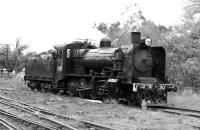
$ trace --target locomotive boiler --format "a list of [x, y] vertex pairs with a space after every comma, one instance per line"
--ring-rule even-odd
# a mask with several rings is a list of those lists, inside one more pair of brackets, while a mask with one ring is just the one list
[[87, 42], [82, 42], [78, 41], [67, 44], [59, 45], [55, 46], [56, 51], [51, 53], [44, 54], [32, 59], [27, 62], [25, 74], [25, 80], [28, 81], [28, 85], [32, 90], [36, 89], [39, 91], [50, 91], [57, 92], [61, 91], [72, 96], [79, 96], [83, 98], [87, 97], [92, 99], [113, 98], [117, 100], [123, 99], [127, 101], [129, 105], [140, 105], [142, 100], [152, 104], [165, 103], [167, 102], [167, 93], [171, 91], [176, 91], [176, 86], [167, 82], [166, 78], [165, 69], [166, 54], [163, 47], [151, 47], [152, 42], [150, 38], [141, 39], [140, 32], [132, 32], [131, 34], [132, 44], [125, 52], [123, 48], [115, 48], [111, 47], [111, 41], [108, 39], [102, 39], [99, 47], [96, 47]]

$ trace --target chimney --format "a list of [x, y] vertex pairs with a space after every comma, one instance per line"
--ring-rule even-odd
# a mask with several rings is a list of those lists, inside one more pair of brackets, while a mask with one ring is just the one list
[[131, 32], [131, 41], [133, 45], [136, 44], [140, 44], [141, 33], [139, 32]]

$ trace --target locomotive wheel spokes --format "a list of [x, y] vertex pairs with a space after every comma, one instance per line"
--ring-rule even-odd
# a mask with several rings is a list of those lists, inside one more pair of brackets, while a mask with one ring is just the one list
[[67, 94], [68, 93], [68, 89], [63, 89], [63, 94]]
[[96, 87], [94, 86], [95, 82], [93, 79], [92, 79], [89, 84], [90, 87], [92, 88], [89, 92], [89, 98], [94, 100], [98, 98], [97, 97]]
[[163, 98], [165, 104], [166, 102], [167, 104], [167, 93], [166, 91]]
[[130, 89], [127, 96], [128, 105], [133, 106], [135, 106], [138, 102], [138, 93], [136, 92], [132, 92]]
[[68, 88], [68, 94], [71, 96], [76, 96], [77, 91], [76, 90], [78, 84], [76, 80], [75, 80], [71, 82]]
[[[79, 86], [77, 87], [81, 88], [85, 88], [87, 85], [87, 81], [86, 83], [85, 79], [81, 79], [79, 82]], [[87, 96], [87, 91], [83, 90], [84, 91], [79, 91], [78, 93], [79, 97], [84, 98]]]
[[154, 100], [155, 105], [156, 104], [160, 104], [161, 103], [160, 96], [156, 94]]
[[54, 89], [51, 91], [55, 94], [57, 94], [59, 91], [60, 90]]
[[36, 87], [38, 91], [41, 91], [41, 83], [36, 83]]
[[86, 97], [87, 93], [87, 92], [83, 90], [84, 91], [79, 91], [78, 93], [79, 97], [84, 98]]
[[93, 89], [89, 91], [89, 97], [94, 100], [98, 98], [97, 97], [96, 90]]
[[45, 92], [45, 86], [46, 84], [45, 83], [41, 83], [41, 92]]
[[148, 102], [153, 103], [154, 101], [154, 96], [153, 91], [148, 90], [150, 91], [147, 92], [148, 98]]
[[161, 102], [161, 96], [157, 96], [157, 104], [160, 104]]
[[167, 103], [165, 101], [164, 94], [160, 95], [159, 96], [159, 103], [163, 104]]
[[54, 84], [52, 84], [51, 87], [51, 91], [55, 94], [57, 94], [59, 91], [60, 90], [56, 88], [58, 88], [58, 84], [56, 83]]
[[51, 84], [49, 83], [43, 83], [43, 88], [41, 85], [42, 90], [40, 91], [44, 92], [48, 92], [51, 88]]

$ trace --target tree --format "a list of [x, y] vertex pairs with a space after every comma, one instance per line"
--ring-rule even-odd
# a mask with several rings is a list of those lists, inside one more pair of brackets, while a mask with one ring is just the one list
[[187, 6], [185, 8], [185, 18], [188, 19], [192, 20], [193, 22], [194, 18], [195, 20], [196, 14], [200, 14], [200, 0], [188, 0], [187, 2]]
[[143, 15], [141, 10], [139, 10], [139, 11], [130, 16], [126, 22], [124, 23], [123, 24], [118, 21], [115, 22], [111, 24], [103, 23], [105, 22], [99, 23], [97, 26], [95, 23], [95, 28], [104, 34], [105, 36], [110, 38], [113, 44], [113, 46], [118, 46], [118, 47], [125, 44], [129, 44], [131, 40], [130, 39], [130, 33], [132, 30], [136, 30], [139, 23], [144, 21], [146, 20], [144, 16]]
[[10, 66], [11, 66], [10, 58], [12, 57], [11, 52], [10, 44], [0, 44], [2, 45], [0, 49], [0, 53], [1, 51], [0, 56], [0, 65], [1, 63], [0, 67], [1, 65], [1, 69], [5, 68], [9, 71], [13, 71], [12, 70]]
[[10, 44], [6, 44], [2, 46], [1, 45], [0, 52], [1, 52], [0, 55], [0, 65], [1, 69], [5, 68], [10, 72], [14, 70], [17, 72], [22, 71], [20, 70], [24, 67], [25, 63], [25, 60], [28, 58], [24, 55], [24, 51], [28, 48], [28, 45], [22, 45], [21, 46], [20, 41], [19, 37], [16, 41], [15, 48], [16, 49], [12, 50], [11, 51]]
[[16, 40], [15, 48], [12, 53], [13, 54], [14, 66], [13, 65], [14, 70], [18, 72], [18, 71], [22, 71], [21, 70], [24, 66], [25, 56], [23, 55], [24, 51], [28, 48], [28, 45], [22, 45], [20, 44], [20, 40], [18, 37]]
[[25, 59], [33, 58], [38, 54], [35, 52], [27, 52], [25, 56], [27, 58]]
[[172, 31], [170, 27], [168, 28], [162, 25], [157, 25], [153, 22], [149, 20], [145, 20], [147, 21], [143, 21], [141, 24], [141, 25], [138, 26], [137, 31], [140, 32], [141, 32], [143, 38], [150, 37], [152, 39], [153, 43], [153, 45], [167, 46], [166, 45], [166, 39], [170, 32]]

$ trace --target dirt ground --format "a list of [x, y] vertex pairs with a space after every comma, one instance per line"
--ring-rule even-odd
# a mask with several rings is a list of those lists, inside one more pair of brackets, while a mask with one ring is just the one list
[[[161, 112], [158, 112], [143, 110], [136, 108], [125, 106], [117, 103], [114, 100], [108, 103], [91, 102], [86, 99], [82, 99], [77, 97], [70, 97], [65, 95], [59, 94], [56, 95], [51, 93], [43, 93], [35, 91], [31, 91], [28, 87], [27, 88], [21, 80], [11, 79], [4, 79], [0, 78], [0, 90], [1, 88], [0, 95], [2, 95], [20, 101], [34, 105], [60, 113], [69, 116], [80, 119], [85, 119], [94, 122], [109, 126], [118, 130], [191, 130], [195, 129], [193, 125], [199, 126], [200, 122], [198, 119], [190, 117], [174, 115]], [[169, 99], [170, 103], [175, 103], [179, 106], [186, 107], [191, 107], [195, 109], [199, 108], [200, 105], [200, 98], [198, 98], [198, 95], [192, 96], [183, 96], [176, 94], [170, 94]], [[198, 101], [199, 103], [193, 103]]]

